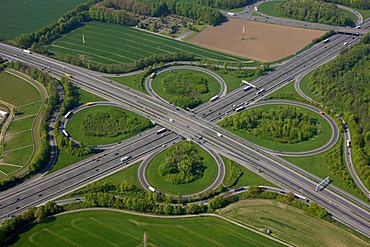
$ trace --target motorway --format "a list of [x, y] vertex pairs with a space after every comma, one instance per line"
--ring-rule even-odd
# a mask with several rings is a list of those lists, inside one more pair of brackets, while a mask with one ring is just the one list
[[[326, 208], [335, 218], [365, 235], [370, 236], [369, 224], [370, 220], [370, 209], [369, 205], [341, 190], [331, 185], [324, 190], [315, 193], [314, 188], [320, 179], [262, 150], [256, 150], [240, 142], [230, 133], [224, 130], [212, 122], [219, 118], [217, 112], [231, 111], [231, 105], [253, 101], [261, 96], [254, 93], [245, 93], [240, 90], [228, 94], [212, 104], [207, 103], [199, 108], [196, 114], [182, 110], [175, 111], [169, 105], [154, 101], [151, 97], [100, 77], [95, 73], [45, 57], [35, 54], [24, 55], [19, 49], [0, 44], [0, 53], [6, 57], [23, 61], [39, 68], [50, 66], [53, 72], [61, 76], [66, 72], [74, 75], [74, 82], [81, 84], [96, 92], [103, 93], [114, 102], [128, 104], [137, 110], [141, 110], [151, 120], [176, 132], [189, 139], [195, 139], [203, 136], [209, 148], [216, 152], [236, 161], [251, 170], [262, 169], [263, 173], [280, 182], [281, 187], [297, 191]], [[56, 198], [88, 183], [129, 165], [119, 163], [119, 157], [129, 153], [135, 158], [128, 163], [143, 159], [152, 152], [158, 150], [164, 142], [175, 142], [181, 140], [174, 134], [167, 134], [165, 139], [154, 135], [144, 136], [145, 140], [132, 142], [128, 140], [114, 150], [110, 150], [49, 175], [33, 183], [29, 183], [26, 189], [21, 186], [13, 188], [0, 194], [0, 216], [1, 221], [6, 217], [6, 213], [12, 214], [20, 213], [30, 206], [37, 205]], [[335, 57], [343, 46], [343, 42], [357, 42], [358, 36], [335, 35], [328, 44], [318, 44], [286, 63], [283, 68], [278, 68], [273, 72], [253, 82], [259, 88], [266, 87], [266, 91], [270, 92], [290, 81], [291, 77], [310, 69]], [[224, 137], [217, 137], [216, 132], [223, 133]], [[169, 122], [170, 117], [175, 122]]]

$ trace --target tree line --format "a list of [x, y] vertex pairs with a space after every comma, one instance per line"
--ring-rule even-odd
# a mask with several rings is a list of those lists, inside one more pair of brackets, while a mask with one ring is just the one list
[[93, 114], [88, 114], [84, 119], [82, 123], [82, 130], [84, 134], [89, 136], [104, 137], [115, 137], [121, 134], [133, 133], [134, 132], [142, 131], [152, 126], [152, 124], [149, 120], [145, 118], [127, 114], [121, 110], [116, 109], [112, 109], [107, 112], [100, 111]]
[[326, 24], [330, 25], [345, 26], [354, 24], [335, 4], [331, 3], [327, 3], [314, 0], [283, 0], [285, 1], [278, 2], [275, 6], [275, 11], [280, 15], [286, 17], [304, 21]]
[[35, 68], [32, 68], [27, 65], [20, 62], [7, 62], [6, 67], [19, 71], [27, 75], [41, 83], [46, 89], [48, 93], [48, 97], [45, 101], [43, 105], [42, 109], [40, 113], [42, 117], [40, 128], [40, 136], [41, 144], [39, 149], [35, 153], [33, 157], [28, 166], [29, 171], [21, 176], [17, 177], [13, 176], [9, 179], [0, 181], [0, 190], [5, 190], [18, 184], [29, 178], [33, 175], [43, 170], [47, 165], [50, 157], [51, 149], [48, 142], [48, 125], [53, 114], [59, 103], [59, 97], [57, 88], [55, 83], [54, 78], [43, 72]]
[[220, 122], [220, 126], [243, 132], [265, 139], [282, 143], [296, 143], [308, 140], [319, 133], [317, 128], [318, 120], [312, 117], [307, 113], [301, 110], [300, 108], [292, 106], [280, 106], [276, 109], [265, 110], [260, 108], [254, 108], [240, 113], [224, 119]]
[[204, 172], [206, 168], [202, 163], [202, 158], [197, 151], [194, 143], [190, 142], [182, 142], [178, 144], [173, 146], [168, 149], [164, 159], [160, 164], [158, 170], [158, 174], [162, 177], [168, 182], [172, 184], [181, 184], [190, 183], [202, 177]]
[[[73, 140], [61, 134], [60, 127], [60, 117], [56, 124], [54, 132], [55, 138], [58, 148], [63, 150], [72, 155], [78, 156], [82, 156], [90, 154], [94, 152], [93, 147], [88, 144], [82, 143], [81, 142], [79, 146], [74, 143]], [[60, 81], [64, 91], [64, 99], [61, 104], [60, 115], [61, 116], [65, 115], [69, 111], [75, 108], [79, 105], [79, 98], [80, 96], [78, 92], [78, 88], [74, 86], [68, 78], [62, 77]]]
[[326, 2], [330, 2], [343, 5], [354, 8], [362, 9], [366, 10], [370, 9], [370, 1], [368, 0], [323, 0]]
[[340, 55], [335, 59], [317, 69], [309, 79], [309, 90], [314, 93], [316, 100], [336, 111], [343, 116], [349, 127], [351, 132], [351, 147], [352, 151], [351, 153], [355, 167], [361, 179], [366, 186], [370, 189], [370, 114], [367, 113], [370, 108], [369, 94], [370, 96], [370, 72], [368, 68], [370, 68], [370, 35], [368, 34], [361, 39], [360, 43], [342, 51]]

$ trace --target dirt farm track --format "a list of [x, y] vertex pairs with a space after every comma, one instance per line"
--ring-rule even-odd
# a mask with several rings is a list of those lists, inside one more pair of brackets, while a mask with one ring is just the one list
[[[264, 61], [268, 62], [280, 59], [296, 52], [308, 45], [314, 38], [321, 36], [325, 32], [314, 30], [283, 26], [278, 25], [254, 22], [243, 20], [229, 19], [229, 21], [218, 26], [214, 27], [208, 27], [192, 38], [189, 42], [202, 46], [241, 56], [260, 61]], [[245, 27], [244, 40], [243, 37], [243, 25]]]

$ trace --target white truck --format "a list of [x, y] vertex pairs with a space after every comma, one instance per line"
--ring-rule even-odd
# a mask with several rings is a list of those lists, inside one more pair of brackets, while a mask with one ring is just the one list
[[121, 158], [121, 162], [123, 162], [128, 160], [132, 157], [128, 155], [126, 156], [125, 156]]
[[149, 185], [148, 189], [153, 192], [155, 192], [155, 188], [154, 188], [150, 186]]
[[31, 51], [27, 49], [22, 49], [22, 52], [26, 53], [31, 54]]

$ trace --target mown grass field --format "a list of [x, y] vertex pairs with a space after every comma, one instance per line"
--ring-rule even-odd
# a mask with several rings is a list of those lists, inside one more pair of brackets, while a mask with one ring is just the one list
[[[253, 172], [244, 167], [237, 163], [237, 167], [239, 167], [243, 173], [241, 177], [240, 177], [235, 185], [230, 188], [237, 188], [243, 186], [257, 185], [261, 185], [277, 187], [277, 186]], [[230, 161], [228, 158], [221, 156], [225, 164], [226, 169], [224, 183], [227, 181], [231, 173], [230, 170]]]
[[5, 101], [15, 106], [17, 114], [9, 125], [4, 137], [3, 147], [5, 152], [3, 156], [0, 160], [0, 171], [8, 174], [17, 170], [26, 164], [33, 153], [34, 146], [34, 142], [32, 138], [32, 129], [35, 118], [42, 104], [41, 99], [41, 95], [37, 88], [25, 79], [23, 79], [6, 72], [0, 72], [0, 83], [2, 87], [0, 91], [0, 99]]
[[144, 93], [149, 94], [146, 90], [136, 84], [134, 84], [134, 79], [138, 76], [142, 74], [142, 73], [138, 74], [126, 76], [116, 77], [106, 77], [111, 80], [112, 80], [121, 84], [129, 87]]
[[[86, 56], [91, 60], [107, 64], [130, 63], [149, 56], [157, 54], [170, 53], [181, 51], [193, 52], [197, 57], [205, 59], [211, 59], [224, 61], [237, 61], [246, 59], [199, 47], [191, 44], [148, 32], [133, 28], [97, 22], [89, 22], [82, 27], [77, 29], [57, 40], [53, 44], [49, 46], [49, 50], [54, 53], [59, 55], [68, 54], [75, 56]], [[85, 44], [82, 44], [82, 34], [85, 38]]]
[[176, 195], [182, 194], [180, 195], [194, 194], [201, 191], [205, 189], [213, 183], [217, 176], [217, 165], [215, 161], [210, 154], [200, 147], [196, 145], [199, 155], [205, 159], [202, 160], [202, 164], [207, 167], [206, 168], [202, 177], [190, 183], [177, 185], [166, 182], [158, 173], [158, 169], [160, 164], [164, 158], [167, 152], [167, 150], [160, 153], [152, 159], [146, 169], [145, 173], [147, 180], [151, 186], [158, 190], [162, 192], [169, 193]]
[[[225, 128], [227, 129], [235, 134], [252, 142], [261, 146], [274, 150], [286, 151], [293, 152], [297, 152], [313, 150], [318, 148], [326, 144], [330, 139], [332, 135], [331, 128], [329, 124], [320, 114], [316, 113], [304, 108], [301, 108], [302, 111], [307, 113], [313, 118], [318, 119], [319, 129], [320, 133], [310, 140], [308, 141], [291, 144], [283, 143], [279, 143], [275, 141], [266, 140], [246, 133], [244, 132], [231, 130], [231, 128]], [[263, 106], [259, 106], [266, 111], [270, 109], [276, 108], [280, 105], [276, 105], [271, 105]]]
[[220, 93], [220, 85], [216, 79], [214, 77], [203, 72], [189, 69], [174, 69], [176, 70], [167, 71], [159, 74], [153, 79], [151, 84], [153, 91], [159, 95], [162, 99], [168, 100], [171, 96], [167, 93], [166, 92], [163, 87], [162, 84], [163, 79], [170, 74], [174, 74], [175, 75], [181, 73], [191, 74], [195, 75], [199, 75], [206, 79], [207, 79], [208, 83], [207, 85], [209, 90], [207, 93], [203, 94], [200, 95], [200, 100], [204, 103], [214, 96]]
[[64, 13], [72, 9], [79, 4], [86, 2], [85, 0], [55, 0], [51, 1], [37, 0], [27, 0], [29, 1], [19, 0], [5, 1], [1, 1], [0, 16], [0, 21], [1, 25], [0, 32], [0, 40], [8, 39], [12, 39], [23, 33], [31, 33], [46, 25], [47, 25], [56, 20]]
[[30, 116], [31, 117], [27, 117], [20, 119], [16, 120], [16, 119], [12, 121], [12, 122], [9, 126], [7, 132], [8, 134], [12, 134], [23, 131], [30, 130], [31, 130], [33, 122], [34, 122], [34, 117]]
[[58, 155], [57, 161], [49, 172], [50, 173], [57, 171], [63, 168], [67, 167], [67, 166], [85, 159], [91, 156], [91, 155], [80, 156], [76, 156], [68, 154], [67, 152], [61, 149], [60, 148]]
[[106, 101], [106, 100], [96, 95], [90, 93], [81, 89], [77, 89], [79, 96], [79, 104], [84, 104], [90, 102]]
[[[259, 11], [266, 15], [278, 17], [283, 18], [287, 18], [285, 17], [280, 15], [275, 11], [275, 7], [278, 2], [281, 2], [279, 1], [268, 1], [270, 2], [265, 2], [259, 5], [258, 7]], [[340, 11], [344, 13], [353, 23], [356, 23], [358, 19], [356, 15], [350, 11], [349, 11], [345, 9], [340, 9]]]
[[66, 214], [58, 216], [54, 219], [50, 219], [49, 222], [38, 224], [27, 232], [21, 234], [19, 239], [13, 246], [121, 246], [141, 246], [144, 232], [148, 234], [149, 237], [147, 242], [148, 246], [248, 246], [282, 246], [274, 241], [218, 218], [209, 216], [184, 218], [156, 218], [144, 216], [140, 216], [117, 212], [98, 210], [100, 211], [89, 211]]
[[[328, 167], [329, 165], [325, 160], [325, 156], [329, 151], [323, 153], [315, 155], [303, 157], [281, 157], [284, 159], [309, 172], [310, 173], [315, 175], [323, 179], [329, 176], [332, 184], [338, 187], [359, 198], [364, 199], [364, 194], [357, 190], [350, 188], [335, 177], [334, 177]], [[334, 148], [340, 145], [345, 145], [341, 142], [337, 142]], [[347, 174], [349, 172], [346, 166]]]
[[326, 246], [330, 247], [345, 246], [351, 246], [356, 247], [365, 246], [369, 246], [369, 239], [363, 240], [333, 224], [310, 215], [302, 210], [280, 203], [274, 200], [252, 199], [254, 200], [244, 200], [233, 204], [223, 209], [218, 210], [219, 213], [257, 229], [263, 231], [267, 228], [273, 231], [271, 235], [289, 243], [295, 246], [304, 246], [319, 247]]
[[69, 120], [67, 124], [67, 131], [75, 141], [86, 143], [84, 144], [99, 145], [108, 144], [120, 141], [131, 137], [140, 133], [140, 131], [131, 133], [123, 134], [113, 137], [103, 137], [89, 136], [84, 134], [83, 127], [83, 123], [84, 119], [86, 119], [89, 114], [94, 114], [98, 112], [107, 112], [113, 109], [117, 109], [131, 116], [135, 116], [139, 118], [144, 118], [137, 114], [121, 108], [112, 106], [91, 106], [80, 111], [72, 115]]
[[18, 107], [27, 104], [40, 100], [40, 94], [36, 88], [31, 84], [22, 79], [19, 78], [8, 73], [3, 71], [0, 74], [1, 89], [0, 92], [0, 99], [1, 99]]

